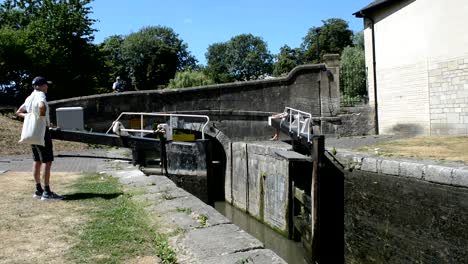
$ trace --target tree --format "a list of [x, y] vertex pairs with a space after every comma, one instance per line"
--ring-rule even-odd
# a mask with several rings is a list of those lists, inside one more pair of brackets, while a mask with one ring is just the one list
[[182, 72], [177, 72], [174, 79], [171, 79], [167, 88], [180, 88], [189, 87], [202, 86], [207, 85], [214, 84], [214, 81], [203, 73], [204, 72], [198, 71], [187, 70]]
[[304, 51], [303, 56], [303, 61], [307, 63], [315, 63], [320, 62], [323, 55], [329, 53], [336, 53], [340, 54], [345, 47], [352, 45], [353, 32], [349, 30], [347, 22], [341, 19], [334, 18], [322, 21], [323, 25], [320, 27], [316, 27], [310, 28], [301, 45], [301, 49]]
[[227, 43], [216, 43], [209, 46], [206, 55], [207, 65], [205, 69], [206, 76], [207, 75], [217, 83], [225, 83], [234, 81], [234, 77], [229, 74], [228, 69], [227, 53], [228, 47]]
[[364, 36], [364, 32], [362, 31], [358, 31], [360, 32], [356, 32], [353, 37], [353, 44], [354, 46], [359, 48], [363, 50], [365, 49]]
[[25, 94], [19, 94], [22, 91], [21, 87], [27, 82], [26, 77], [29, 73], [23, 65], [27, 65], [31, 63], [31, 59], [26, 52], [27, 49], [25, 36], [27, 35], [24, 30], [15, 30], [8, 26], [4, 26], [0, 28], [0, 94], [2, 95], [0, 98], [0, 104], [5, 105], [18, 104], [16, 98]]
[[215, 80], [221, 80], [225, 81], [231, 79], [239, 81], [243, 81], [257, 79], [264, 75], [268, 75], [272, 73], [272, 63], [273, 57], [267, 49], [267, 44], [259, 37], [254, 36], [251, 34], [242, 34], [231, 38], [227, 43], [217, 43], [210, 46], [206, 55], [207, 61], [207, 73]]
[[112, 92], [112, 84], [118, 76], [121, 77], [122, 82], [128, 82], [130, 79], [127, 73], [127, 69], [125, 60], [123, 56], [122, 45], [125, 39], [123, 36], [118, 35], [114, 35], [107, 38], [99, 45], [99, 49], [102, 54], [104, 61], [104, 66], [98, 78], [98, 87], [100, 87], [98, 92]]
[[351, 104], [358, 101], [362, 101], [367, 95], [367, 90], [366, 71], [364, 50], [360, 46], [353, 47], [347, 46], [343, 51], [341, 56], [340, 67], [340, 84], [342, 92], [342, 101], [345, 103], [349, 103]]
[[156, 27], [146, 27], [135, 33], [128, 35], [122, 43], [122, 49], [123, 59], [127, 65], [127, 71], [133, 86], [137, 90], [155, 89], [159, 86], [166, 85], [174, 76], [177, 70], [183, 70], [189, 67], [195, 66], [196, 60], [188, 51], [187, 46], [171, 28], [158, 26]]
[[29, 93], [31, 88], [30, 81], [35, 75], [43, 75], [54, 81], [54, 87], [49, 90], [48, 98], [52, 100], [69, 97], [92, 94], [95, 86], [95, 77], [102, 67], [99, 53], [96, 47], [92, 44], [94, 31], [91, 27], [95, 20], [88, 17], [92, 9], [87, 5], [93, 0], [75, 0], [71, 1], [55, 0], [6, 0], [0, 6], [0, 26], [9, 28], [22, 35], [25, 49], [24, 54], [29, 58], [18, 65], [17, 71], [10, 72], [10, 79], [3, 79], [1, 83], [16, 83], [16, 80], [29, 80], [20, 84], [18, 93]]
[[301, 59], [302, 59], [302, 52], [300, 48], [296, 48], [292, 49], [288, 45], [284, 45], [284, 46], [280, 48], [280, 53], [276, 56], [277, 60], [274, 64], [273, 67], [273, 74], [274, 76], [278, 76], [289, 73], [293, 68], [303, 63]]

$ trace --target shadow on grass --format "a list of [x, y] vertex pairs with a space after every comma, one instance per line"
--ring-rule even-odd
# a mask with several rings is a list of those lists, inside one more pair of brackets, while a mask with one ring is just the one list
[[98, 193], [76, 193], [64, 195], [64, 200], [81, 200], [99, 198], [105, 199], [107, 200], [116, 198], [124, 194], [121, 192], [117, 193], [104, 194]]

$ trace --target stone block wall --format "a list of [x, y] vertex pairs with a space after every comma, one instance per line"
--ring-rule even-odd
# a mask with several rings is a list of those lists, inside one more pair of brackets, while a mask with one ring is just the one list
[[[369, 167], [367, 171], [361, 170], [356, 170], [345, 175], [344, 196], [345, 258], [347, 263], [465, 263], [468, 258], [467, 244], [468, 214], [468, 189], [426, 182], [410, 177], [403, 177], [369, 172], [373, 170]], [[382, 173], [394, 173], [395, 164], [381, 164]]]
[[468, 134], [468, 55], [446, 60], [433, 61], [429, 64], [430, 110], [431, 134], [437, 135], [464, 134]]
[[[415, 63], [397, 66], [397, 67], [379, 69], [377, 78], [378, 82], [378, 112], [379, 130], [380, 134], [408, 134], [412, 135], [425, 134], [429, 134], [430, 129], [429, 112], [429, 99], [427, 83], [428, 83], [427, 70], [427, 64], [424, 60]], [[369, 89], [370, 97], [370, 105], [374, 106], [374, 96], [372, 88]]]

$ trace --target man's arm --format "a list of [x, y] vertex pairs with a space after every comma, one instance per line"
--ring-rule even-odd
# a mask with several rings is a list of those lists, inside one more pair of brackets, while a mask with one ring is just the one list
[[23, 104], [16, 112], [16, 116], [23, 118], [25, 117], [26, 110], [25, 109]]
[[39, 105], [39, 116], [45, 116], [47, 107], [46, 106], [44, 102], [40, 102]]

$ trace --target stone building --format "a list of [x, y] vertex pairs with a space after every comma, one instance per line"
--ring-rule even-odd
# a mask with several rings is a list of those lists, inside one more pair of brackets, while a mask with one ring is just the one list
[[364, 29], [366, 60], [368, 71], [370, 105], [377, 108], [378, 129], [380, 134], [393, 134], [404, 133], [430, 135], [468, 134], [468, 27], [468, 1], [462, 0], [441, 1], [437, 0], [377, 0], [353, 14], [364, 19]]

